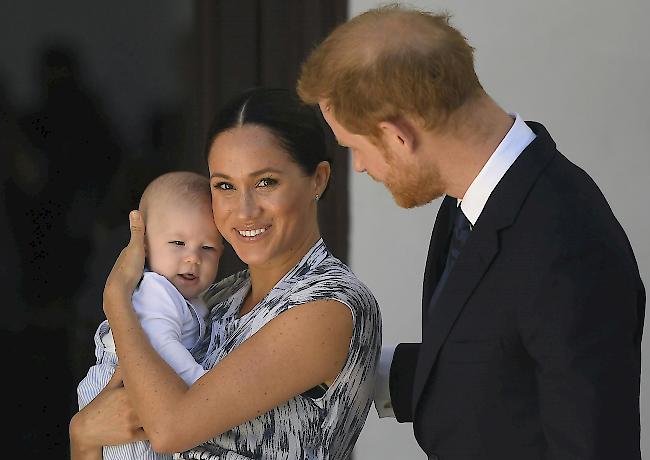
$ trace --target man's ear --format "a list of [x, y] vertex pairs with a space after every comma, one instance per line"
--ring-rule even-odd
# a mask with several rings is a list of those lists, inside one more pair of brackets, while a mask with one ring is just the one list
[[412, 153], [416, 150], [418, 142], [417, 129], [409, 119], [402, 118], [390, 121], [384, 121], [379, 123], [379, 126], [382, 131], [384, 141], [395, 151], [400, 151], [404, 153]]

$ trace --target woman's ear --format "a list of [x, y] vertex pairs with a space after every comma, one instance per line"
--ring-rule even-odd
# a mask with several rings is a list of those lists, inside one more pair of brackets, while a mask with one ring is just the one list
[[314, 181], [314, 196], [321, 196], [325, 190], [329, 181], [330, 176], [331, 172], [331, 167], [329, 161], [321, 161], [317, 166], [315, 171], [313, 175]]

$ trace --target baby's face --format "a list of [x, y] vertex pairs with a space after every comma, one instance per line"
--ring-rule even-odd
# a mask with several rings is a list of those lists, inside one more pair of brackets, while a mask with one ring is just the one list
[[214, 223], [209, 204], [197, 206], [195, 202], [184, 204], [156, 203], [146, 214], [146, 252], [149, 269], [167, 278], [181, 293], [187, 299], [195, 298], [214, 282], [217, 274], [219, 260], [223, 250], [222, 238]]

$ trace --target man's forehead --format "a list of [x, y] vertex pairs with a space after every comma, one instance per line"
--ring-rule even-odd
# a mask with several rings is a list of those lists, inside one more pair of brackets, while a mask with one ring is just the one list
[[327, 124], [336, 136], [338, 129], [340, 129], [335, 118], [334, 117], [329, 105], [326, 101], [322, 101], [318, 103], [324, 119]]

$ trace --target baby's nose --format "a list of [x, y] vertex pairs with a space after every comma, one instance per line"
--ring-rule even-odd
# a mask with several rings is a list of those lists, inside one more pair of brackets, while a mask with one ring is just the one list
[[196, 254], [192, 253], [185, 255], [184, 261], [187, 263], [194, 264], [200, 264], [200, 259]]

